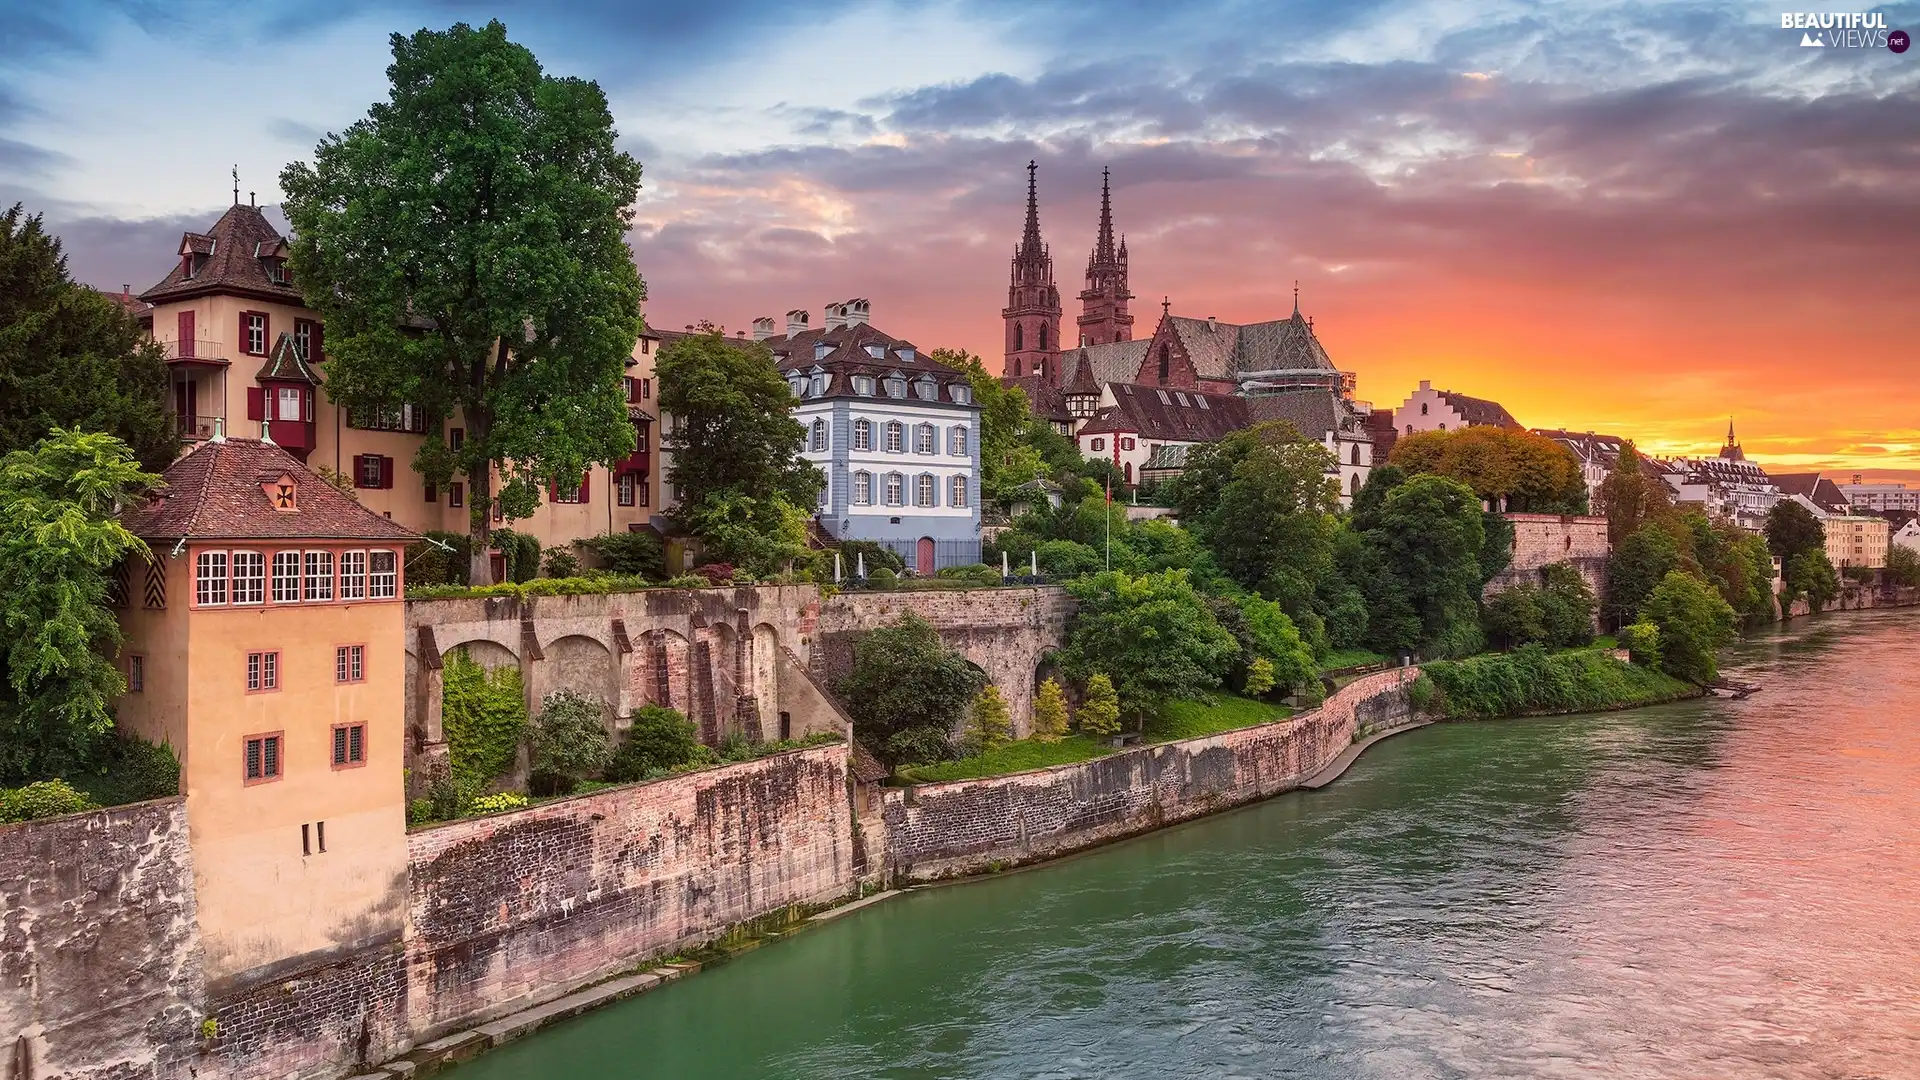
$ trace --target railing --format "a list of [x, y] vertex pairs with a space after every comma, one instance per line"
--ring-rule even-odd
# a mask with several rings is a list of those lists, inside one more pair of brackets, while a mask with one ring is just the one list
[[190, 440], [204, 440], [213, 437], [216, 422], [224, 423], [225, 418], [217, 416], [174, 414], [175, 425], [182, 438]]
[[230, 350], [224, 343], [216, 340], [192, 338], [169, 340], [160, 342], [165, 358], [170, 361], [189, 361], [196, 360], [219, 363], [226, 363], [225, 354]]

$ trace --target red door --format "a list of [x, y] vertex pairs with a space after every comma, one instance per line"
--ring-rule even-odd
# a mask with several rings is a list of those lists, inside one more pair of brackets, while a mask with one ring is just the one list
[[195, 356], [195, 311], [185, 310], [178, 313], [177, 321], [178, 337], [177, 358], [191, 358]]
[[506, 577], [505, 560], [504, 554], [499, 552], [489, 552], [489, 567], [492, 583], [498, 584], [504, 581]]
[[924, 537], [918, 540], [915, 573], [924, 576], [931, 576], [935, 571], [935, 543], [933, 539]]

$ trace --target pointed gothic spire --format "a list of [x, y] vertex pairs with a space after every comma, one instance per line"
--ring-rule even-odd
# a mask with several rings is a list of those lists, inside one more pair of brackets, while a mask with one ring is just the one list
[[1096, 264], [1110, 264], [1117, 258], [1112, 217], [1110, 191], [1110, 170], [1103, 167], [1102, 197], [1096, 245], [1093, 254], [1093, 259]]
[[1727, 445], [1732, 446], [1736, 444], [1736, 440], [1733, 419], [1730, 415], [1727, 439]]
[[1293, 296], [1294, 302], [1293, 313], [1293, 317], [1297, 318], [1300, 316], [1299, 297], [1299, 284], [1296, 278], [1293, 287]]
[[1041, 238], [1037, 206], [1037, 161], [1030, 160], [1027, 170], [1029, 174], [1029, 188], [1027, 202], [1025, 223], [1021, 245], [1021, 254], [1032, 257], [1045, 254]]

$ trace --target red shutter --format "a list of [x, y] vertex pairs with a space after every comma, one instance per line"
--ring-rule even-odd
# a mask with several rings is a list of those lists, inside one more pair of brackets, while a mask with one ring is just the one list
[[580, 482], [578, 503], [585, 504], [589, 502], [589, 488], [590, 470], [583, 474]]
[[236, 345], [237, 352], [241, 354], [248, 354], [250, 341], [248, 333], [248, 312], [241, 312], [238, 317], [238, 323]]
[[430, 503], [437, 503], [438, 499], [438, 492], [436, 484], [429, 482], [424, 485], [424, 501]]
[[270, 317], [265, 313], [259, 313], [262, 323], [262, 350], [260, 355], [266, 355], [270, 354], [273, 342], [271, 334]]
[[383, 456], [380, 458], [381, 480], [381, 487], [390, 490], [393, 486], [394, 467], [394, 458]]
[[311, 336], [311, 362], [321, 362], [325, 357], [323, 343], [323, 324], [316, 320], [312, 323]]
[[178, 312], [178, 337], [177, 356], [183, 358], [195, 356], [195, 312], [191, 309]]
[[247, 414], [249, 420], [258, 421], [267, 419], [265, 410], [266, 406], [265, 390], [258, 386], [246, 387], [247, 401]]
[[366, 455], [355, 455], [352, 460], [352, 467], [353, 471], [352, 478], [354, 487], [361, 488], [365, 486], [364, 481], [365, 472], [363, 461]]

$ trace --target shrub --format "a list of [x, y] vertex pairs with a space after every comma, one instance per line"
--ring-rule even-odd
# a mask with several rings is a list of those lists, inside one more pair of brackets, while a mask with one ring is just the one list
[[1088, 680], [1084, 700], [1076, 716], [1081, 732], [1097, 739], [1115, 735], [1119, 730], [1120, 702], [1111, 679], [1105, 673], [1095, 673]]
[[546, 549], [542, 560], [543, 572], [547, 578], [572, 578], [578, 576], [580, 572], [579, 559], [569, 546], [557, 546]]
[[694, 725], [678, 710], [650, 704], [635, 710], [629, 727], [604, 770], [604, 779], [614, 782], [631, 782], [662, 774], [688, 764], [705, 763], [713, 758], [712, 751], [698, 742]]
[[1057, 742], [1066, 735], [1068, 730], [1068, 717], [1065, 696], [1061, 687], [1054, 679], [1048, 678], [1042, 682], [1036, 693], [1033, 711], [1032, 737], [1044, 742]]
[[1703, 686], [1717, 677], [1717, 651], [1736, 637], [1735, 613], [1715, 589], [1696, 577], [1678, 570], [1668, 573], [1642, 605], [1642, 616], [1659, 627], [1660, 668], [1668, 674]]
[[1458, 719], [1477, 719], [1545, 712], [1574, 712], [1616, 708], [1672, 700], [1689, 692], [1686, 684], [1648, 668], [1624, 663], [1599, 650], [1550, 653], [1537, 643], [1503, 654], [1487, 654], [1456, 661], [1432, 662], [1423, 666], [1423, 678], [1430, 679], [1437, 690], [1443, 716]]
[[1437, 712], [1443, 708], [1442, 695], [1432, 677], [1423, 672], [1407, 688], [1408, 701], [1415, 714], [1427, 714]]
[[935, 572], [938, 578], [956, 581], [975, 586], [995, 586], [1003, 583], [998, 569], [984, 564], [971, 564], [944, 568]]
[[1038, 563], [1043, 573], [1057, 577], [1078, 577], [1102, 572], [1107, 567], [1104, 553], [1089, 545], [1070, 540], [1058, 539], [1043, 541], [1036, 549]]
[[897, 575], [905, 570], [904, 558], [897, 552], [875, 541], [863, 540], [846, 540], [837, 545], [842, 559], [842, 573], [850, 577], [856, 574], [863, 556], [866, 570], [869, 575], [878, 569], [885, 568]]
[[521, 741], [527, 733], [528, 721], [520, 674], [516, 667], [503, 666], [490, 672], [471, 659], [464, 649], [457, 649], [448, 656], [443, 668], [443, 730], [447, 739], [454, 783], [464, 789], [477, 791], [513, 767]]
[[[833, 687], [845, 702], [859, 738], [886, 764], [916, 763], [914, 759], [891, 757], [895, 745], [920, 753], [933, 748], [940, 756], [916, 760], [940, 760], [952, 752], [945, 744], [987, 682], [982, 672], [957, 652], [946, 647], [930, 624], [916, 614], [906, 613], [895, 623], [868, 631], [855, 639], [851, 671]], [[931, 728], [938, 740], [922, 735], [897, 744], [892, 740], [900, 731]]]
[[506, 528], [499, 528], [491, 531], [489, 538], [489, 547], [502, 553], [506, 566], [506, 573], [509, 581], [519, 583], [530, 581], [538, 575], [541, 555], [541, 545], [535, 537]]
[[1260, 697], [1272, 691], [1275, 684], [1273, 662], [1264, 656], [1257, 656], [1249, 663], [1243, 691], [1250, 697]]
[[869, 571], [868, 583], [871, 588], [884, 591], [897, 587], [898, 581], [898, 573], [886, 567], [880, 567]]
[[501, 792], [482, 796], [472, 799], [466, 807], [466, 812], [478, 815], [500, 813], [523, 808], [530, 804], [527, 795], [514, 792]]
[[96, 770], [70, 778], [74, 786], [100, 806], [113, 806], [179, 795], [180, 765], [170, 746], [166, 743], [154, 744], [132, 736], [123, 736], [112, 741], [103, 754]]
[[608, 533], [582, 541], [582, 545], [599, 559], [611, 573], [638, 576], [658, 580], [666, 576], [664, 549], [659, 537], [651, 531]]
[[1011, 730], [1008, 708], [997, 686], [989, 683], [980, 693], [971, 706], [967, 727], [963, 741], [965, 751], [971, 755], [987, 753], [1004, 745], [1009, 741]]
[[955, 755], [955, 747], [946, 731], [932, 726], [919, 726], [894, 731], [879, 747], [883, 760], [898, 765], [924, 764], [951, 760]]
[[19, 822], [80, 812], [96, 808], [94, 803], [63, 780], [54, 779], [35, 782], [18, 788], [0, 789], [0, 822]]
[[665, 583], [667, 587], [683, 589], [697, 589], [711, 587], [712, 583], [708, 578], [695, 574], [684, 574], [673, 577]]
[[729, 584], [735, 577], [735, 569], [732, 565], [721, 562], [711, 562], [694, 568], [691, 573], [704, 578], [710, 585], [717, 586]]
[[604, 707], [601, 702], [570, 690], [561, 690], [548, 695], [542, 703], [542, 710], [533, 727], [531, 765], [537, 789], [546, 794], [567, 794], [583, 780], [601, 773], [610, 763], [613, 753], [604, 725]]
[[1661, 660], [1660, 635], [1658, 627], [1645, 618], [1623, 627], [1619, 632], [1618, 639], [1620, 646], [1627, 649], [1633, 663], [1648, 667], [1659, 667]]

